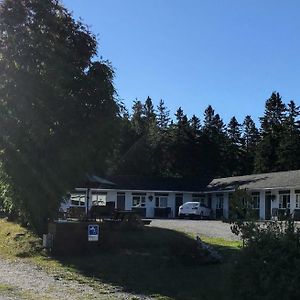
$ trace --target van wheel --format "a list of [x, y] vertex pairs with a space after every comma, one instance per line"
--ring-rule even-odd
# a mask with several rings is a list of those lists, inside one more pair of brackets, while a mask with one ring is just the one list
[[203, 220], [203, 211], [201, 211], [200, 216], [199, 215], [200, 220]]

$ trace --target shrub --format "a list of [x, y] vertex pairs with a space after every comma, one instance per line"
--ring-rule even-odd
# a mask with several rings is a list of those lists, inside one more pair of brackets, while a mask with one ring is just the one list
[[232, 290], [237, 299], [271, 299], [299, 299], [300, 295], [299, 283], [300, 281], [300, 231], [295, 226], [293, 220], [289, 220], [284, 223], [278, 222], [271, 222], [260, 225], [250, 222], [239, 225], [239, 230], [244, 240], [244, 246], [233, 270], [232, 277]]

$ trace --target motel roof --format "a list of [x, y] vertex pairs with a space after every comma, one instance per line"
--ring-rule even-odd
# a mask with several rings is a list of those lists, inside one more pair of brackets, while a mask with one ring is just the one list
[[161, 177], [152, 177], [134, 176], [124, 175], [122, 176], [114, 176], [102, 178], [97, 176], [89, 176], [89, 181], [90, 185], [94, 188], [113, 189], [119, 190], [146, 191], [165, 191], [184, 192], [182, 191], [191, 192], [199, 192], [204, 191], [207, 185], [211, 179], [205, 178], [195, 177], [183, 178]]
[[295, 170], [293, 171], [288, 171], [257, 174], [250, 175], [229, 177], [223, 178], [213, 179], [208, 185], [205, 191], [225, 191], [234, 190], [238, 188], [245, 189], [258, 189], [291, 188], [300, 188], [300, 170]]

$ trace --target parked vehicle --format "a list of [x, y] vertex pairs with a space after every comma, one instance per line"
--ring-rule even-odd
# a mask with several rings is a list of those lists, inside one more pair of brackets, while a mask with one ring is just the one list
[[188, 216], [186, 217], [194, 218], [198, 218], [202, 219], [205, 218], [209, 218], [211, 215], [211, 209], [206, 206], [206, 205], [199, 202], [186, 202], [181, 206], [179, 207], [178, 216], [181, 217]]

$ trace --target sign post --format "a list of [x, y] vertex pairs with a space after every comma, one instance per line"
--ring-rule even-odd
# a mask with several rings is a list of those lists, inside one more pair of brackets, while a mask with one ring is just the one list
[[88, 225], [88, 241], [91, 242], [95, 241], [95, 242], [99, 240], [99, 225]]

